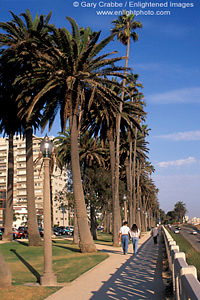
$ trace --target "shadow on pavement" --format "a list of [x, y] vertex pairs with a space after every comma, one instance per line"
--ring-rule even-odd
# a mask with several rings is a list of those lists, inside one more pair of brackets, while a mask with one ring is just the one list
[[98, 252], [110, 253], [115, 254], [122, 254], [123, 255], [122, 249], [123, 248], [119, 247], [119, 250], [105, 249], [98, 249]]
[[94, 295], [90, 298], [91, 300], [110, 299], [118, 300], [121, 299], [127, 300], [130, 299], [137, 300], [141, 299], [156, 300], [165, 300], [165, 287], [162, 281], [162, 246], [160, 238], [158, 244], [154, 245], [152, 239], [148, 239], [140, 248], [138, 251], [137, 256], [131, 256], [111, 277], [108, 281], [104, 283], [102, 287], [97, 292], [93, 292]]

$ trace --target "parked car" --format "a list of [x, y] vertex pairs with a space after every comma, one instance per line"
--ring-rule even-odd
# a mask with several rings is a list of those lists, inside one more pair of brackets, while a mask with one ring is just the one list
[[2, 240], [2, 238], [4, 231], [4, 227], [0, 227], [0, 240]]
[[24, 232], [19, 231], [15, 228], [13, 228], [13, 239], [18, 239], [22, 237], [23, 233]]
[[72, 226], [66, 226], [65, 231], [66, 234], [72, 236], [74, 231], [74, 227]]
[[44, 229], [41, 227], [39, 227], [39, 233], [42, 238], [44, 235]]
[[60, 235], [65, 235], [65, 226], [61, 226], [57, 227], [57, 229]]
[[193, 235], [197, 235], [199, 233], [195, 230], [193, 230], [192, 233]]
[[22, 226], [21, 225], [18, 229], [19, 234], [21, 234], [20, 238], [27, 238], [28, 236], [28, 227]]
[[54, 235], [59, 236], [61, 235], [59, 229], [58, 231], [57, 227], [54, 227], [53, 230]]
[[103, 226], [99, 226], [98, 228], [97, 226], [97, 230], [102, 232], [104, 228]]

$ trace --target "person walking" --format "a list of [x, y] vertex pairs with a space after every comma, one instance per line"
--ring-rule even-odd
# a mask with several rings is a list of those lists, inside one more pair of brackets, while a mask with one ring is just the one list
[[129, 237], [130, 227], [129, 229], [127, 221], [125, 221], [119, 231], [119, 242], [121, 242], [123, 250], [124, 255], [126, 255], [128, 251]]
[[132, 237], [133, 249], [133, 254], [136, 255], [138, 248], [138, 242], [140, 237], [141, 239], [140, 231], [137, 226], [136, 224], [133, 224], [129, 232], [131, 239]]
[[154, 241], [154, 244], [157, 244], [158, 231], [157, 227], [153, 227], [151, 233], [152, 236]]

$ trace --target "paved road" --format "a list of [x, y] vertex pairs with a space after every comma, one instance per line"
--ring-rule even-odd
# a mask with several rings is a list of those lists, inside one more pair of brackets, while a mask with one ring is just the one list
[[196, 234], [198, 235], [193, 235], [192, 233], [193, 229], [190, 227], [185, 226], [181, 226], [181, 230], [180, 231], [181, 233], [184, 237], [185, 238], [193, 245], [196, 250], [200, 252], [200, 233]]

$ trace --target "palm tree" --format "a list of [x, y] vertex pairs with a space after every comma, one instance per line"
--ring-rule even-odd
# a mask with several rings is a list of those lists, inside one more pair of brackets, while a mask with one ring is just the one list
[[[89, 190], [91, 190], [91, 186], [95, 184], [94, 175], [93, 176], [93, 184], [88, 184], [88, 174], [91, 174], [92, 170], [95, 169], [94, 174], [98, 173], [99, 168], [105, 169], [106, 161], [108, 159], [107, 155], [108, 149], [104, 148], [100, 143], [100, 142], [89, 136], [89, 132], [88, 131], [80, 135], [79, 153], [80, 159], [80, 163], [82, 172], [82, 180], [84, 188], [84, 193], [86, 201], [88, 200], [88, 204], [90, 204], [91, 212], [91, 231], [94, 239], [96, 239], [96, 234], [95, 225], [93, 221], [95, 220], [95, 207], [93, 203], [97, 201], [96, 192], [92, 202], [91, 192], [86, 191], [86, 186], [90, 186]], [[55, 139], [55, 143], [57, 147], [57, 157], [58, 161], [62, 163], [65, 166], [70, 164], [71, 158], [70, 160], [71, 155], [70, 150], [70, 139], [69, 130], [66, 130], [66, 132], [62, 133], [57, 137]], [[87, 195], [90, 195], [88, 199]], [[95, 187], [92, 188], [95, 189]], [[98, 196], [99, 199], [99, 193]]]
[[187, 211], [186, 206], [186, 205], [183, 201], [179, 201], [174, 205], [174, 210], [176, 218], [177, 216], [177, 221], [179, 222], [183, 222], [183, 218], [184, 218]]
[[13, 186], [14, 164], [13, 139], [15, 133], [22, 131], [21, 125], [19, 120], [17, 117], [17, 107], [15, 101], [15, 91], [13, 87], [13, 82], [15, 79], [15, 71], [17, 70], [17, 66], [10, 67], [9, 61], [11, 57], [9, 50], [5, 49], [1, 49], [0, 64], [0, 102], [1, 106], [0, 117], [0, 132], [5, 134], [9, 136], [8, 141], [8, 159], [7, 166], [8, 164], [7, 187], [6, 215], [5, 218], [5, 229], [3, 239], [7, 241], [12, 241], [13, 237], [12, 229], [13, 221]]
[[[122, 15], [116, 20], [112, 21], [112, 23], [116, 26], [112, 29], [112, 33], [116, 34], [118, 40], [123, 43], [122, 44], [126, 45], [126, 54], [125, 69], [124, 73], [125, 77], [123, 80], [122, 87], [125, 87], [128, 63], [130, 47], [130, 45], [131, 37], [134, 41], [138, 41], [138, 36], [136, 32], [134, 31], [138, 28], [141, 28], [142, 26], [141, 22], [136, 21], [132, 20], [134, 19], [134, 14], [129, 14], [129, 16], [125, 10]], [[116, 135], [116, 158], [115, 165], [116, 163], [115, 170], [115, 205], [120, 202], [119, 201], [119, 167], [120, 135], [120, 129], [121, 115], [123, 104], [124, 96], [124, 92], [122, 89], [121, 98], [122, 102], [120, 103], [119, 112], [117, 120]], [[116, 226], [117, 230], [119, 229], [117, 225], [117, 224], [116, 220], [114, 226]]]
[[[115, 75], [121, 78], [125, 78], [121, 72], [124, 68], [112, 66], [123, 58], [107, 58], [111, 53], [97, 56], [102, 49], [113, 39], [112, 35], [97, 44], [101, 32], [90, 35], [90, 31], [86, 29], [83, 35], [80, 31], [75, 21], [68, 17], [72, 27], [72, 34], [65, 29], [58, 29], [53, 26], [48, 26], [52, 31], [51, 39], [42, 41], [48, 45], [48, 50], [45, 54], [41, 53], [39, 59], [40, 69], [33, 69], [31, 75], [32, 79], [32, 83], [29, 87], [29, 91], [34, 91], [34, 87], [43, 83], [43, 87], [39, 93], [35, 94], [34, 101], [30, 103], [29, 116], [38, 102], [46, 104], [44, 116], [52, 124], [56, 114], [60, 109], [61, 123], [61, 130], [65, 129], [67, 120], [69, 120], [71, 145], [71, 161], [75, 201], [80, 238], [80, 247], [82, 252], [90, 252], [97, 251], [89, 230], [82, 186], [80, 169], [78, 140], [81, 116], [82, 110], [87, 102], [89, 109], [93, 102], [98, 100], [101, 95], [101, 102], [112, 111], [116, 111], [119, 106], [120, 99], [117, 94], [107, 87], [110, 82], [109, 76]], [[22, 77], [20, 83], [23, 87], [26, 77]], [[24, 97], [26, 91], [19, 96]], [[115, 85], [121, 87], [116, 81]]]
[[[18, 69], [14, 75], [16, 80], [20, 74], [28, 73], [33, 64], [36, 64], [32, 57], [32, 52], [37, 52], [37, 45], [36, 40], [39, 36], [41, 39], [48, 33], [46, 26], [48, 23], [51, 16], [51, 12], [45, 19], [43, 15], [39, 17], [38, 13], [33, 21], [29, 9], [26, 12], [20, 15], [24, 17], [25, 22], [19, 17], [11, 12], [13, 18], [12, 22], [0, 23], [0, 28], [1, 28], [8, 33], [1, 34], [0, 39], [0, 45], [8, 47], [8, 52], [10, 56], [10, 60], [8, 63], [18, 67]], [[26, 141], [26, 159], [27, 197], [28, 218], [29, 238], [29, 246], [37, 246], [41, 245], [41, 240], [38, 229], [35, 204], [34, 185], [34, 171], [33, 164], [32, 141], [33, 130], [31, 126], [38, 127], [39, 120], [38, 115], [40, 108], [35, 107], [35, 111], [29, 116], [25, 115], [22, 118], [19, 114], [17, 118], [21, 118], [21, 123], [25, 131]], [[29, 102], [32, 97], [32, 93], [26, 96]]]
[[[115, 147], [116, 125], [116, 119], [117, 115], [115, 112], [114, 116], [111, 111], [105, 111], [101, 105], [95, 106], [96, 104], [95, 102], [89, 111], [86, 106], [86, 115], [84, 118], [84, 128], [88, 129], [90, 133], [90, 136], [94, 136], [97, 138], [99, 137], [102, 143], [105, 144], [106, 140], [108, 140], [110, 155], [110, 160], [112, 183], [112, 216], [114, 221], [121, 221], [119, 210], [120, 210], [119, 205], [115, 205], [114, 189], [115, 165]], [[132, 139], [133, 135], [131, 124], [134, 124], [137, 128], [141, 128], [140, 127], [137, 121], [137, 116], [143, 116], [144, 112], [141, 104], [130, 101], [130, 96], [128, 92], [125, 96], [122, 114], [121, 125], [121, 133], [126, 134], [127, 129], [130, 133]], [[118, 233], [117, 226], [113, 226], [113, 244], [116, 245], [118, 244]], [[116, 93], [120, 94], [120, 89], [116, 87], [111, 85], [111, 88], [116, 91]]]

